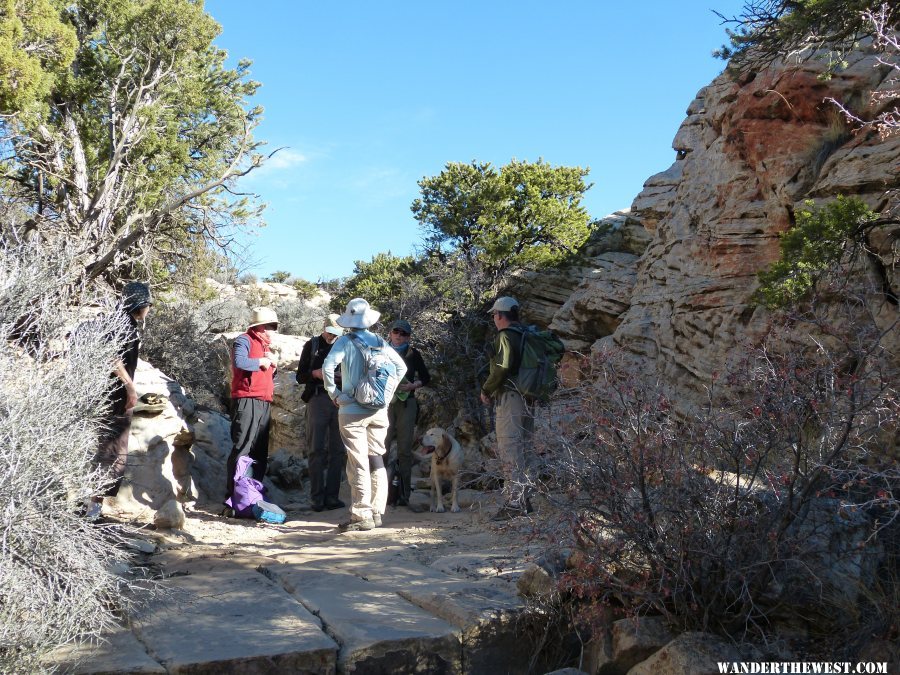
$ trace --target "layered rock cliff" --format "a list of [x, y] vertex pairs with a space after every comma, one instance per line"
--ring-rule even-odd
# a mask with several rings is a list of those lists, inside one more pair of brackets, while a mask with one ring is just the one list
[[[873, 90], [885, 87], [889, 74], [870, 53], [856, 52], [843, 70], [826, 80], [822, 60], [778, 66], [737, 78], [725, 72], [697, 94], [673, 142], [677, 158], [669, 169], [650, 178], [628, 212], [620, 212], [604, 220], [613, 228], [601, 238], [609, 244], [601, 253], [589, 251], [587, 265], [537, 284], [524, 303], [530, 318], [552, 325], [575, 350], [616, 345], [629, 353], [644, 372], [669, 385], [682, 397], [700, 401], [713, 374], [723, 368], [730, 351], [765, 332], [769, 313], [751, 303], [758, 272], [779, 257], [779, 235], [791, 226], [805, 199], [820, 203], [841, 195], [857, 195], [879, 213], [898, 207], [900, 180], [900, 135], [881, 139], [876, 132], [850, 130], [829, 97], [861, 109]], [[896, 237], [883, 233], [874, 243], [885, 269], [885, 282], [898, 292]], [[897, 320], [897, 304], [885, 303], [885, 322]], [[556, 308], [553, 303], [567, 282], [571, 291]]]

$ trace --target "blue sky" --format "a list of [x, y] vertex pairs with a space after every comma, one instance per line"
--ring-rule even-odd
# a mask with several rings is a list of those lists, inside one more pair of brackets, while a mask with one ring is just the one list
[[350, 275], [355, 260], [367, 260], [380, 251], [409, 255], [422, 237], [409, 208], [419, 191], [417, 180], [440, 173], [447, 161], [488, 161], [499, 167], [515, 159], [590, 167], [592, 184], [584, 203], [593, 218], [628, 207], [646, 179], [673, 163], [672, 140], [695, 93], [721, 71], [724, 64], [710, 55], [727, 37], [714, 9], [731, 16], [739, 11], [744, 0], [611, 2], [607, 0], [406, 2], [310, 2], [306, 0], [208, 1], [205, 8], [223, 27], [217, 43], [232, 59], [251, 58], [253, 78], [263, 84], [254, 100], [266, 110], [256, 136], [274, 147], [287, 147], [240, 185], [267, 203], [266, 226], [247, 241], [255, 264], [247, 269], [261, 278], [278, 269], [312, 281]]

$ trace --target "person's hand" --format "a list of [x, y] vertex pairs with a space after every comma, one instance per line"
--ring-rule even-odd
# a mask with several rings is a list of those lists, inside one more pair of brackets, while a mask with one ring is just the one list
[[135, 388], [133, 384], [126, 384], [126, 398], [125, 409], [129, 410], [135, 407], [137, 402], [137, 396]]
[[490, 405], [491, 401], [490, 397], [489, 397], [483, 392], [481, 392], [480, 397], [482, 404], [486, 405]]
[[260, 370], [265, 371], [270, 367], [274, 365], [273, 361], [269, 358], [264, 356], [259, 359], [259, 366]]
[[318, 379], [323, 380], [323, 372], [321, 368], [319, 368], [312, 371], [311, 370], [311, 375], [314, 379]]
[[411, 392], [417, 390], [414, 384], [410, 382], [402, 382], [398, 387], [399, 390], [406, 392]]

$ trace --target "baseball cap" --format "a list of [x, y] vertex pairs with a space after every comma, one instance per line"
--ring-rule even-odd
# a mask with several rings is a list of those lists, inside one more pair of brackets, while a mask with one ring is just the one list
[[323, 332], [326, 332], [336, 336], [340, 336], [344, 334], [344, 329], [336, 323], [341, 316], [337, 314], [328, 314], [323, 324]]
[[506, 312], [511, 311], [514, 307], [518, 307], [519, 303], [515, 298], [508, 296], [504, 296], [497, 298], [492, 307], [488, 310], [488, 314], [492, 314], [496, 312]]

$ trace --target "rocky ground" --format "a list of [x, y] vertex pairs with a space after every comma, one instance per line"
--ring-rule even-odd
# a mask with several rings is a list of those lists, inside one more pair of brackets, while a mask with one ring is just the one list
[[[220, 517], [217, 505], [189, 509], [183, 530], [157, 530], [149, 523], [132, 522], [137, 529], [128, 536], [146, 573], [157, 580], [155, 597], [134, 612], [120, 630], [109, 634], [106, 643], [76, 652], [64, 649], [53, 656], [64, 672], [83, 673], [128, 672], [256, 673], [281, 672], [525, 672], [532, 652], [522, 647], [518, 623], [524, 604], [516, 583], [540, 551], [531, 538], [538, 520], [525, 517], [499, 524], [490, 521], [496, 495], [489, 494], [460, 513], [436, 513], [389, 507], [382, 527], [366, 532], [339, 534], [335, 525], [348, 514], [346, 509], [316, 513], [304, 508], [288, 510], [288, 520], [281, 526]], [[106, 519], [117, 527], [114, 514]]]
[[287, 509], [288, 519], [283, 525], [272, 525], [249, 520], [224, 518], [218, 515], [219, 506], [211, 505], [186, 510], [185, 529], [157, 531], [146, 523], [145, 536], [158, 544], [158, 550], [176, 550], [185, 555], [221, 553], [238, 551], [266, 556], [302, 551], [305, 547], [330, 543], [339, 548], [342, 541], [351, 540], [358, 544], [365, 542], [370, 551], [391, 550], [398, 563], [407, 561], [428, 566], [438, 558], [457, 552], [484, 550], [498, 550], [511, 559], [521, 556], [529, 557], [536, 554], [525, 542], [529, 539], [534, 523], [524, 518], [511, 523], [497, 524], [489, 521], [494, 509], [493, 500], [489, 499], [459, 513], [431, 513], [427, 509], [415, 512], [405, 507], [388, 507], [383, 526], [369, 532], [338, 534], [337, 523], [349, 517], [347, 508], [316, 513], [308, 509]]

